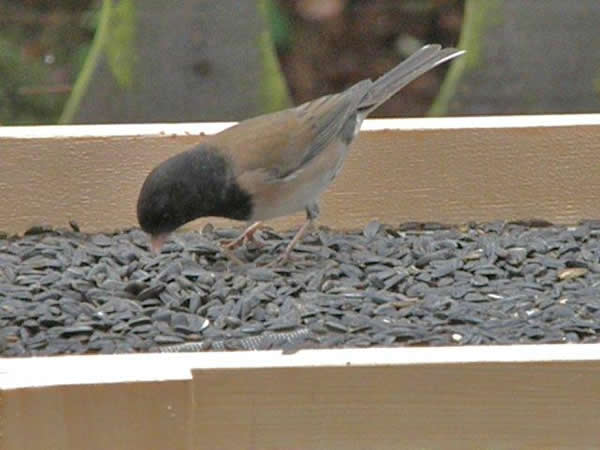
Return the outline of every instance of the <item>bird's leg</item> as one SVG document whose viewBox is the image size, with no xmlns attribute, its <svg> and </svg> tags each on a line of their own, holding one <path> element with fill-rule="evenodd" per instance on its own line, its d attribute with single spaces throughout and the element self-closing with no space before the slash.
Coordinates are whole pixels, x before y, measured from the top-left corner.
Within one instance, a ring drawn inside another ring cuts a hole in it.
<svg viewBox="0 0 600 450">
<path fill-rule="evenodd" d="M 254 242 L 261 247 L 265 244 L 253 235 L 262 227 L 262 222 L 258 221 L 252 224 L 245 229 L 235 240 L 228 242 L 222 244 L 224 248 L 229 250 L 234 249 L 241 245 L 246 241 L 250 241 Z"/>
<path fill-rule="evenodd" d="M 225 247 L 223 247 L 222 251 L 229 260 L 238 265 L 242 265 L 244 264 L 233 252 L 233 251 Z"/>
<path fill-rule="evenodd" d="M 308 229 L 319 216 L 320 212 L 318 204 L 315 202 L 306 206 L 306 211 L 307 219 L 298 231 L 294 237 L 288 245 L 282 255 L 276 260 L 269 264 L 270 267 L 276 264 L 282 264 L 288 261 L 290 258 L 291 253 L 293 249 L 303 237 Z"/>
</svg>

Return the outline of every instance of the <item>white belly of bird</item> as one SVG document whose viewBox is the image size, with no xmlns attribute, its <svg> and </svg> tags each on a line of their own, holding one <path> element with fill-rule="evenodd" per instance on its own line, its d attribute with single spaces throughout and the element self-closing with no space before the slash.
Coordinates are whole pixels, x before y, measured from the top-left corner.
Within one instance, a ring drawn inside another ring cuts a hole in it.
<svg viewBox="0 0 600 450">
<path fill-rule="evenodd" d="M 332 182 L 341 170 L 348 148 L 340 142 L 333 150 L 320 155 L 303 168 L 285 179 L 275 182 L 273 188 L 264 191 L 268 193 L 259 202 L 257 200 L 251 221 L 262 221 L 292 214 L 304 210 L 309 204 L 318 202 L 319 198 Z"/>
</svg>

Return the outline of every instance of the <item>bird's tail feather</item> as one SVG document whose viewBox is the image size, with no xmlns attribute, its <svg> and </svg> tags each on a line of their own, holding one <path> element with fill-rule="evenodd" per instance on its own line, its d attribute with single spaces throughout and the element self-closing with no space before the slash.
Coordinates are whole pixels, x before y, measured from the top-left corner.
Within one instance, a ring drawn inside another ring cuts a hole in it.
<svg viewBox="0 0 600 450">
<path fill-rule="evenodd" d="M 361 102 L 359 107 L 364 116 L 367 115 L 391 97 L 398 91 L 412 81 L 435 67 L 466 52 L 452 48 L 447 48 L 443 49 L 439 44 L 432 44 L 423 47 L 394 68 L 389 71 L 376 80 L 374 82 L 368 93 Z"/>
</svg>

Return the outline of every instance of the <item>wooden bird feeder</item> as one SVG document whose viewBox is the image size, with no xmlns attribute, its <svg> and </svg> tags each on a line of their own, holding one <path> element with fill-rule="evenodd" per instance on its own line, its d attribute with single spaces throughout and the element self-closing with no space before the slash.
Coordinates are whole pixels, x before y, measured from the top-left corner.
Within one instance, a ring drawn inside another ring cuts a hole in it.
<svg viewBox="0 0 600 450">
<path fill-rule="evenodd" d="M 596 448 L 600 445 L 600 344 L 383 348 L 301 351 L 288 355 L 278 351 L 250 352 L 65 356 L 0 359 L 0 448 L 4 450 L 146 449 L 335 449 Z M 539 219 L 565 224 L 600 216 L 600 170 L 600 115 L 546 115 L 428 119 L 367 120 L 337 182 L 323 199 L 321 224 L 337 229 L 358 229 L 374 218 L 389 224 L 412 221 L 457 224 L 473 221 Z M 21 233 L 36 223 L 64 227 L 74 218 L 87 233 L 136 226 L 135 203 L 142 179 L 155 164 L 230 124 L 172 124 L 10 127 L 0 128 L 0 230 Z M 297 227 L 303 219 L 300 214 L 270 223 L 277 228 Z"/>
</svg>

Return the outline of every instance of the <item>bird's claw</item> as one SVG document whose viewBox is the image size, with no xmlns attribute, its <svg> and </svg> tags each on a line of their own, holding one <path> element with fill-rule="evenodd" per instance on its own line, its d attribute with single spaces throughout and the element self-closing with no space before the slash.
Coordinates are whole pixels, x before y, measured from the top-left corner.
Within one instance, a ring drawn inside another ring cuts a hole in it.
<svg viewBox="0 0 600 450">
<path fill-rule="evenodd" d="M 240 237 L 233 240 L 223 240 L 219 242 L 221 246 L 223 249 L 232 250 L 242 245 L 245 239 L 245 235 Z"/>
<path fill-rule="evenodd" d="M 223 254 L 231 261 L 236 264 L 238 265 L 242 265 L 245 263 L 237 257 L 233 252 L 233 251 L 225 246 L 223 246 L 222 249 Z"/>
<path fill-rule="evenodd" d="M 293 262 L 301 259 L 303 259 L 293 255 L 291 252 L 285 251 L 284 252 L 284 253 L 276 258 L 274 259 L 270 262 L 264 265 L 264 267 L 271 268 L 282 266 L 283 266 L 289 262 Z"/>
<path fill-rule="evenodd" d="M 232 250 L 246 243 L 250 242 L 254 243 L 256 247 L 261 248 L 267 244 L 255 234 L 262 225 L 261 223 L 256 223 L 247 229 L 239 236 L 235 239 L 230 241 L 228 240 L 224 240 L 220 242 L 221 246 L 229 250 Z"/>
</svg>

